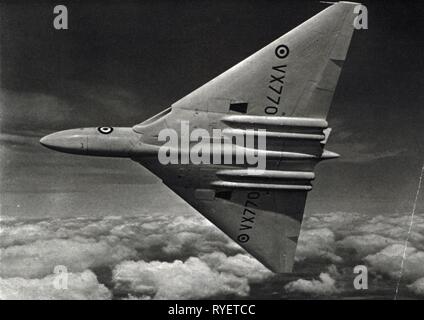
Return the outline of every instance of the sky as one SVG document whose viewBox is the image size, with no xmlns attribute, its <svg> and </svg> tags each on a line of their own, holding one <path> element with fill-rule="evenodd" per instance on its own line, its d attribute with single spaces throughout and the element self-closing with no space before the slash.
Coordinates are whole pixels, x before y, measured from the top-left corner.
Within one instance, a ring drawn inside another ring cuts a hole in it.
<svg viewBox="0 0 424 320">
<path fill-rule="evenodd" d="M 50 132 L 78 127 L 99 126 L 132 126 L 161 111 L 185 95 L 293 28 L 325 7 L 317 1 L 164 1 L 118 2 L 73 1 L 67 4 L 69 15 L 69 30 L 53 29 L 53 6 L 49 3 L 1 2 L 0 7 L 0 206 L 2 219 L 14 219 L 11 228 L 17 232 L 20 221 L 30 218 L 54 220 L 61 219 L 67 224 L 81 217 L 103 220 L 110 216 L 121 216 L 121 227 L 129 223 L 124 218 L 133 219 L 168 212 L 168 223 L 182 215 L 202 219 L 200 215 L 167 189 L 145 169 L 130 160 L 72 156 L 51 151 L 40 146 L 38 140 Z M 327 121 L 333 129 L 327 148 L 342 155 L 341 159 L 321 163 L 317 168 L 313 191 L 308 194 L 305 217 L 339 213 L 360 214 L 364 223 L 382 216 L 404 219 L 410 215 L 424 158 L 422 125 L 424 118 L 423 35 L 422 37 L 424 6 L 418 1 L 363 1 L 369 12 L 369 29 L 357 31 L 354 35 Z M 190 256 L 195 266 L 205 264 L 216 273 L 209 257 L 199 259 L 199 254 L 215 254 L 213 250 L 199 250 L 196 254 L 179 256 L 186 264 Z M 93 263 L 75 269 L 77 279 L 84 271 L 95 282 L 90 270 L 104 265 L 95 259 Z M 130 257 L 139 256 L 126 247 L 126 253 L 112 261 L 115 270 Z M 219 251 L 231 257 L 236 253 L 248 257 L 223 240 L 227 249 Z M 424 214 L 424 201 L 422 195 L 417 202 L 417 214 Z M 49 277 L 47 272 L 23 274 L 28 277 Z M 10 244 L 25 245 L 29 240 L 15 240 Z M 325 274 L 320 283 L 332 287 Z M 338 277 L 332 268 L 327 274 L 332 279 Z M 386 239 L 390 245 L 399 245 L 400 236 L 391 242 Z M 124 265 L 129 274 L 139 269 Z M 169 257 L 160 263 L 177 263 Z M 327 226 L 339 242 L 337 231 Z M 105 290 L 99 289 L 101 294 L 110 297 Z M 418 239 L 415 247 L 418 251 L 421 244 Z M 143 270 L 152 266 L 142 265 Z"/>
</svg>

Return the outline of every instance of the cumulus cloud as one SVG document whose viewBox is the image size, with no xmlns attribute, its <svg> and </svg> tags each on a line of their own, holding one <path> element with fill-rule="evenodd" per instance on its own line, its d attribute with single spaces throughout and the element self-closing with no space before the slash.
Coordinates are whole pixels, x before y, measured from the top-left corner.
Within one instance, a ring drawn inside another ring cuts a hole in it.
<svg viewBox="0 0 424 320">
<path fill-rule="evenodd" d="M 15 225 L 7 226 L 3 225 L 0 230 L 0 243 L 1 247 L 7 247 L 13 245 L 17 245 L 27 243 L 38 240 L 49 235 L 41 233 L 45 231 L 40 225 L 36 224 L 17 224 Z"/>
<path fill-rule="evenodd" d="M 255 259 L 245 254 L 238 254 L 234 256 L 227 256 L 221 252 L 212 252 L 214 253 L 203 254 L 198 257 L 191 257 L 184 262 L 179 260 L 168 262 L 153 261 L 149 262 L 141 261 L 125 261 L 115 267 L 113 274 L 113 280 L 117 291 L 128 292 L 134 297 L 160 299 L 194 299 L 226 295 L 247 296 L 250 289 L 249 282 L 259 282 L 273 275 Z"/>
<path fill-rule="evenodd" d="M 249 287 L 247 279 L 239 277 L 231 273 L 220 272 L 211 268 L 207 263 L 196 257 L 192 257 L 184 262 L 178 260 L 171 263 L 155 261 L 150 262 L 140 261 L 126 261 L 118 265 L 113 272 L 113 277 L 118 290 L 121 290 L 142 296 L 147 296 L 156 299 L 194 299 L 210 297 L 219 294 L 223 295 L 234 294 L 240 296 L 246 296 L 249 292 Z"/>
<path fill-rule="evenodd" d="M 361 260 L 367 256 L 378 252 L 391 245 L 403 245 L 408 232 L 410 217 L 409 213 L 400 214 L 369 216 L 357 213 L 349 213 L 335 212 L 333 213 L 315 214 L 305 219 L 299 241 L 297 255 L 297 260 L 302 261 L 306 259 L 321 257 L 329 259 L 332 262 L 340 262 L 344 257 L 345 253 L 340 250 L 351 249 L 356 251 L 357 255 L 356 259 Z M 418 250 L 424 249 L 424 217 L 417 213 L 414 220 L 414 226 L 409 238 L 411 245 Z"/>
<path fill-rule="evenodd" d="M 391 244 L 394 244 L 400 241 L 393 239 L 376 234 L 366 234 L 364 235 L 352 235 L 345 238 L 337 242 L 337 246 L 341 248 L 350 249 L 354 249 L 357 253 L 361 257 L 378 252 L 379 251 Z"/>
<path fill-rule="evenodd" d="M 220 252 L 215 252 L 210 254 L 204 255 L 201 256 L 201 259 L 207 263 L 211 268 L 220 272 L 226 273 L 233 274 L 238 277 L 245 278 L 253 282 L 257 282 L 265 279 L 271 276 L 273 273 L 266 268 L 254 258 L 248 255 L 244 254 L 238 254 L 234 256 L 227 257 L 224 253 Z"/>
<path fill-rule="evenodd" d="M 11 279 L 42 280 L 50 275 L 56 265 L 64 265 L 74 274 L 90 269 L 99 274 L 99 267 L 109 269 L 113 276 L 99 278 L 112 288 L 112 295 L 128 298 L 161 298 L 174 296 L 197 298 L 230 295 L 244 296 L 248 294 L 252 283 L 262 283 L 275 276 L 204 218 L 190 212 L 182 212 L 177 215 L 169 213 L 152 213 L 129 217 L 114 216 L 104 217 L 59 218 L 31 220 L 1 218 L 0 239 L 0 252 L 2 259 L 0 267 L 0 276 L 5 280 Z M 403 245 L 408 230 L 409 214 L 401 214 L 369 216 L 358 213 L 335 212 L 314 214 L 305 217 L 297 248 L 295 271 L 317 276 L 330 265 L 335 265 L 340 271 L 340 276 L 326 271 L 326 275 L 315 280 L 303 280 L 289 286 L 288 292 L 293 292 L 303 286 L 317 288 L 315 295 L 327 295 L 331 290 L 331 279 L 337 279 L 337 290 L 347 289 L 342 284 L 351 284 L 353 265 L 364 264 L 372 269 L 371 276 L 377 276 L 376 281 L 386 281 L 378 275 L 397 277 L 400 268 Z M 420 268 L 424 261 L 424 217 L 417 212 L 414 220 L 404 273 L 405 279 L 413 283 L 424 276 Z M 174 290 L 168 288 L 161 270 L 177 274 L 185 281 L 173 282 Z M 195 282 L 199 288 L 193 290 Z M 24 285 L 21 294 L 26 290 Z"/>
<path fill-rule="evenodd" d="M 249 283 L 264 279 L 272 274 L 255 259 L 243 253 L 242 249 L 210 223 L 200 216 L 185 214 L 178 216 L 171 216 L 164 214 L 151 214 L 134 217 L 68 218 L 35 220 L 3 219 L 0 234 L 0 252 L 2 259 L 0 267 L 0 275 L 4 280 L 17 279 L 23 283 L 25 279 L 42 280 L 51 274 L 56 265 L 64 265 L 70 272 L 77 273 L 89 269 L 104 267 L 114 270 L 114 276 L 119 269 L 123 272 L 109 280 L 109 285 L 115 286 L 115 292 L 121 292 L 124 287 L 130 292 L 134 292 L 134 297 L 161 298 L 180 294 L 185 297 L 198 298 L 221 294 L 229 294 L 244 296 L 249 292 Z M 157 266 L 159 270 L 166 269 L 172 274 L 180 274 L 181 279 L 188 277 L 185 281 L 167 281 L 170 286 L 175 285 L 174 292 L 165 286 L 164 275 L 153 273 Z M 154 286 L 144 277 L 138 280 L 139 272 L 145 274 L 144 270 L 155 279 Z M 188 284 L 191 276 L 192 289 L 186 291 L 182 283 Z M 21 295 L 27 288 L 31 294 L 32 286 L 22 286 Z M 133 262 L 138 268 L 131 267 Z M 194 290 L 195 285 L 200 288 Z"/>
<path fill-rule="evenodd" d="M 92 239 L 80 238 L 74 238 L 72 239 L 38 240 L 32 243 L 19 246 L 12 246 L 4 249 L 0 249 L 1 260 L 0 273 L 0 277 L 14 277 L 33 278 L 42 277 L 50 274 L 57 265 L 63 265 L 73 272 L 78 272 L 90 268 L 107 265 L 112 265 L 118 262 L 135 255 L 135 251 L 127 247 L 118 244 L 113 246 L 105 241 L 96 241 Z"/>
<path fill-rule="evenodd" d="M 194 255 L 219 251 L 234 254 L 243 250 L 239 247 L 234 246 L 229 239 L 208 222 L 199 217 L 187 218 L 187 214 L 173 219 L 160 215 L 142 215 L 135 217 L 76 218 L 71 218 L 34 221 L 9 221 L 2 226 L 0 234 L 0 250 L 2 258 L 2 263 L 0 267 L 0 277 L 41 277 L 51 273 L 55 265 L 66 265 L 70 271 L 77 272 L 100 266 L 112 266 L 118 262 L 132 258 L 148 261 L 158 259 L 172 260 L 177 259 L 184 259 Z"/>
<path fill-rule="evenodd" d="M 424 277 L 422 278 L 420 278 L 411 284 L 407 286 L 407 288 L 417 295 L 424 296 Z"/>
<path fill-rule="evenodd" d="M 57 275 L 53 274 L 40 279 L 10 278 L 4 279 L 0 277 L 0 299 L 4 300 L 8 299 L 19 300 L 65 300 L 76 299 L 80 300 L 85 299 L 111 299 L 111 293 L 104 285 L 99 283 L 94 273 L 88 270 L 78 273 L 67 273 L 67 287 L 59 287 L 55 286 L 55 280 L 57 284 Z"/>
<path fill-rule="evenodd" d="M 400 244 L 395 244 L 388 246 L 374 255 L 368 255 L 365 259 L 375 271 L 388 275 L 393 278 L 398 278 L 401 264 L 405 247 Z M 407 279 L 413 280 L 424 277 L 424 252 L 420 251 L 412 247 L 408 247 L 406 251 L 406 258 L 405 258 L 402 276 Z"/>
<path fill-rule="evenodd" d="M 316 229 L 306 230 L 302 232 L 300 237 L 298 243 L 296 254 L 296 260 L 299 261 L 305 260 L 306 258 L 323 259 L 328 259 L 334 262 L 341 262 L 342 258 L 338 256 L 334 253 L 335 249 L 335 238 L 334 234 L 330 229 L 326 228 L 320 228 Z"/>
<path fill-rule="evenodd" d="M 349 291 L 352 286 L 353 268 L 357 265 L 366 265 L 370 270 L 371 281 L 375 290 L 379 288 L 390 288 L 384 282 L 393 280 L 387 280 L 387 276 L 395 280 L 398 279 L 403 257 L 404 243 L 407 236 L 410 220 L 410 214 L 406 213 L 371 215 L 352 213 L 336 212 L 332 213 L 318 213 L 306 218 L 304 222 L 299 240 L 296 258 L 295 271 L 317 275 L 330 264 L 334 264 L 341 270 L 341 275 L 338 279 L 338 289 Z M 406 281 L 413 282 L 424 277 L 424 272 L 422 268 L 424 264 L 424 215 L 417 212 L 415 216 L 412 231 L 409 236 L 408 248 L 404 263 L 404 268 L 402 276 Z M 410 291 L 418 294 L 417 286 L 410 285 Z M 312 281 L 304 280 L 309 284 L 316 284 Z M 299 284 L 306 284 L 300 280 Z"/>
<path fill-rule="evenodd" d="M 327 273 L 321 273 L 319 276 L 319 280 L 314 279 L 310 280 L 300 279 L 289 283 L 283 288 L 288 292 L 301 293 L 305 293 L 313 295 L 330 295 L 338 293 L 339 291 L 336 286 L 336 281 Z"/>
<path fill-rule="evenodd" d="M 405 214 L 395 215 L 380 215 L 366 219 L 357 227 L 357 232 L 364 234 L 376 234 L 396 240 L 403 241 L 407 238 L 410 219 L 410 214 L 406 213 Z M 417 248 L 424 248 L 424 218 L 422 215 L 416 214 L 414 218 L 414 223 L 413 228 L 409 236 L 409 241 Z"/>
</svg>

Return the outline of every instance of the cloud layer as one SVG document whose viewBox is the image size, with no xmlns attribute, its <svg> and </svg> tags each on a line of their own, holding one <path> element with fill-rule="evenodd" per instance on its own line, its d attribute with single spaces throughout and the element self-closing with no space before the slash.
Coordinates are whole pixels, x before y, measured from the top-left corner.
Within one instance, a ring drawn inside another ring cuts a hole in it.
<svg viewBox="0 0 424 320">
<path fill-rule="evenodd" d="M 291 282 L 284 287 L 286 291 L 291 292 L 299 293 L 304 293 L 321 296 L 324 295 L 330 295 L 335 294 L 339 292 L 335 285 L 336 281 L 327 273 L 321 273 L 319 276 L 319 280 L 314 279 L 310 280 L 299 279 L 295 281 Z"/>
<path fill-rule="evenodd" d="M 157 299 L 187 299 L 206 298 L 211 296 L 232 294 L 240 296 L 246 296 L 249 292 L 249 287 L 247 279 L 235 276 L 234 274 L 221 272 L 211 268 L 207 263 L 200 259 L 195 257 L 191 257 L 184 262 L 177 260 L 171 263 L 155 261 L 149 263 L 142 261 L 126 261 L 117 266 L 114 270 L 114 279 L 119 290 L 135 295 L 139 295 L 143 298 L 147 297 Z"/>
<path fill-rule="evenodd" d="M 0 235 L 0 252 L 2 259 L 0 267 L 0 288 L 5 298 L 20 296 L 24 298 L 36 296 L 36 286 L 40 287 L 40 297 L 77 298 L 87 293 L 87 297 L 106 298 L 114 294 L 118 297 L 153 298 L 157 299 L 172 298 L 202 298 L 225 295 L 247 296 L 250 290 L 249 283 L 261 280 L 271 276 L 270 272 L 212 225 L 200 216 L 185 214 L 174 216 L 163 214 L 151 214 L 134 217 L 74 218 L 31 220 L 3 219 Z M 53 272 L 57 266 L 65 266 L 70 276 L 70 282 L 76 281 L 75 290 L 64 293 L 54 291 L 49 284 L 54 277 Z M 112 294 L 107 290 L 93 291 L 97 280 L 91 270 L 97 272 L 106 268 L 112 272 L 107 286 L 114 288 Z M 94 278 L 87 277 L 87 292 L 83 292 L 86 288 L 78 285 L 84 282 L 80 275 L 87 275 L 88 271 Z M 48 293 L 49 289 L 53 290 L 50 297 Z M 80 296 L 74 292 L 81 292 Z"/>
<path fill-rule="evenodd" d="M 79 299 L 77 300 L 93 299 L 98 300 L 111 298 L 111 293 L 104 285 L 99 283 L 94 273 L 86 269 L 83 273 L 67 273 L 67 286 L 54 286 L 58 279 L 56 275 L 50 275 L 40 279 L 9 278 L 5 279 L 0 279 L 0 299 L 27 300 L 62 300 Z"/>
<path fill-rule="evenodd" d="M 196 299 L 216 297 L 249 297 L 252 293 L 252 287 L 279 293 L 281 297 L 295 295 L 301 297 L 348 297 L 356 293 L 353 287 L 353 267 L 360 264 L 368 266 L 370 290 L 378 291 L 388 287 L 387 294 L 392 294 L 394 283 L 398 280 L 409 220 L 408 214 L 368 216 L 357 213 L 338 212 L 313 215 L 305 218 L 298 245 L 295 268 L 299 276 L 274 275 L 211 224 L 200 216 L 190 212 L 177 215 L 161 213 L 144 214 L 134 217 L 111 216 L 99 218 L 82 217 L 33 220 L 10 219 L 3 217 L 1 221 L 0 244 L 1 263 L 0 268 L 0 291 L 3 298 L 31 298 L 66 299 L 79 298 Z M 417 213 L 406 256 L 402 278 L 401 292 L 419 296 L 423 293 L 424 237 L 424 216 Z M 65 266 L 69 273 L 70 290 L 57 291 L 50 285 L 55 278 L 54 269 L 59 265 Z"/>
<path fill-rule="evenodd" d="M 387 295 L 394 291 L 397 281 L 401 277 L 401 285 L 400 292 L 418 295 L 422 286 L 420 279 L 424 277 L 424 214 L 416 213 L 412 230 L 410 234 L 402 272 L 401 267 L 410 220 L 410 213 L 371 216 L 355 213 L 334 212 L 334 213 L 315 214 L 305 220 L 298 245 L 296 259 L 298 272 L 321 272 L 330 265 L 335 264 L 339 269 L 341 274 L 335 277 L 322 272 L 318 279 L 300 279 L 292 282 L 285 286 L 286 290 L 292 292 L 302 292 L 306 294 L 324 296 L 331 292 L 355 296 L 359 293 L 354 289 L 353 282 L 356 275 L 352 272 L 356 265 L 365 265 L 368 269 L 368 274 L 371 282 L 368 294 L 387 288 Z"/>
</svg>

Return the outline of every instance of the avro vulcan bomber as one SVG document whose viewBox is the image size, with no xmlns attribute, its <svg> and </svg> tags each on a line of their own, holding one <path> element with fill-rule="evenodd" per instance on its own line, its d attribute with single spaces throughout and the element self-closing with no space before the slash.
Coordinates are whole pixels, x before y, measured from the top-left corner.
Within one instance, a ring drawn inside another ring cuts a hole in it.
<svg viewBox="0 0 424 320">
<path fill-rule="evenodd" d="M 40 140 L 41 144 L 51 149 L 72 154 L 109 157 L 125 157 L 139 163 L 161 179 L 166 185 L 272 271 L 277 272 L 291 272 L 308 192 L 312 189 L 311 181 L 315 178 L 314 168 L 321 161 L 339 157 L 336 153 L 325 149 L 330 130 L 326 119 L 354 30 L 355 8 L 358 3 L 339 2 L 331 5 L 321 12 L 151 118 L 131 127 L 102 127 L 65 130 L 45 136 Z"/>
</svg>

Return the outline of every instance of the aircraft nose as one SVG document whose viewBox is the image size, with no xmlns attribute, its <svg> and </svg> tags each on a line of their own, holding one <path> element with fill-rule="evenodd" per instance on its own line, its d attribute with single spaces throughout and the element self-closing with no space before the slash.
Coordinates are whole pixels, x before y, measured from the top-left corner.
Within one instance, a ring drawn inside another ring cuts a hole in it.
<svg viewBox="0 0 424 320">
<path fill-rule="evenodd" d="M 63 152 L 77 154 L 87 154 L 87 135 L 81 130 L 75 129 L 56 132 L 48 135 L 40 139 L 40 144 L 50 149 Z"/>
<path fill-rule="evenodd" d="M 51 137 L 53 134 L 45 136 L 39 140 L 40 144 L 48 148 L 49 148 L 54 145 L 53 141 L 55 140 Z"/>
</svg>

